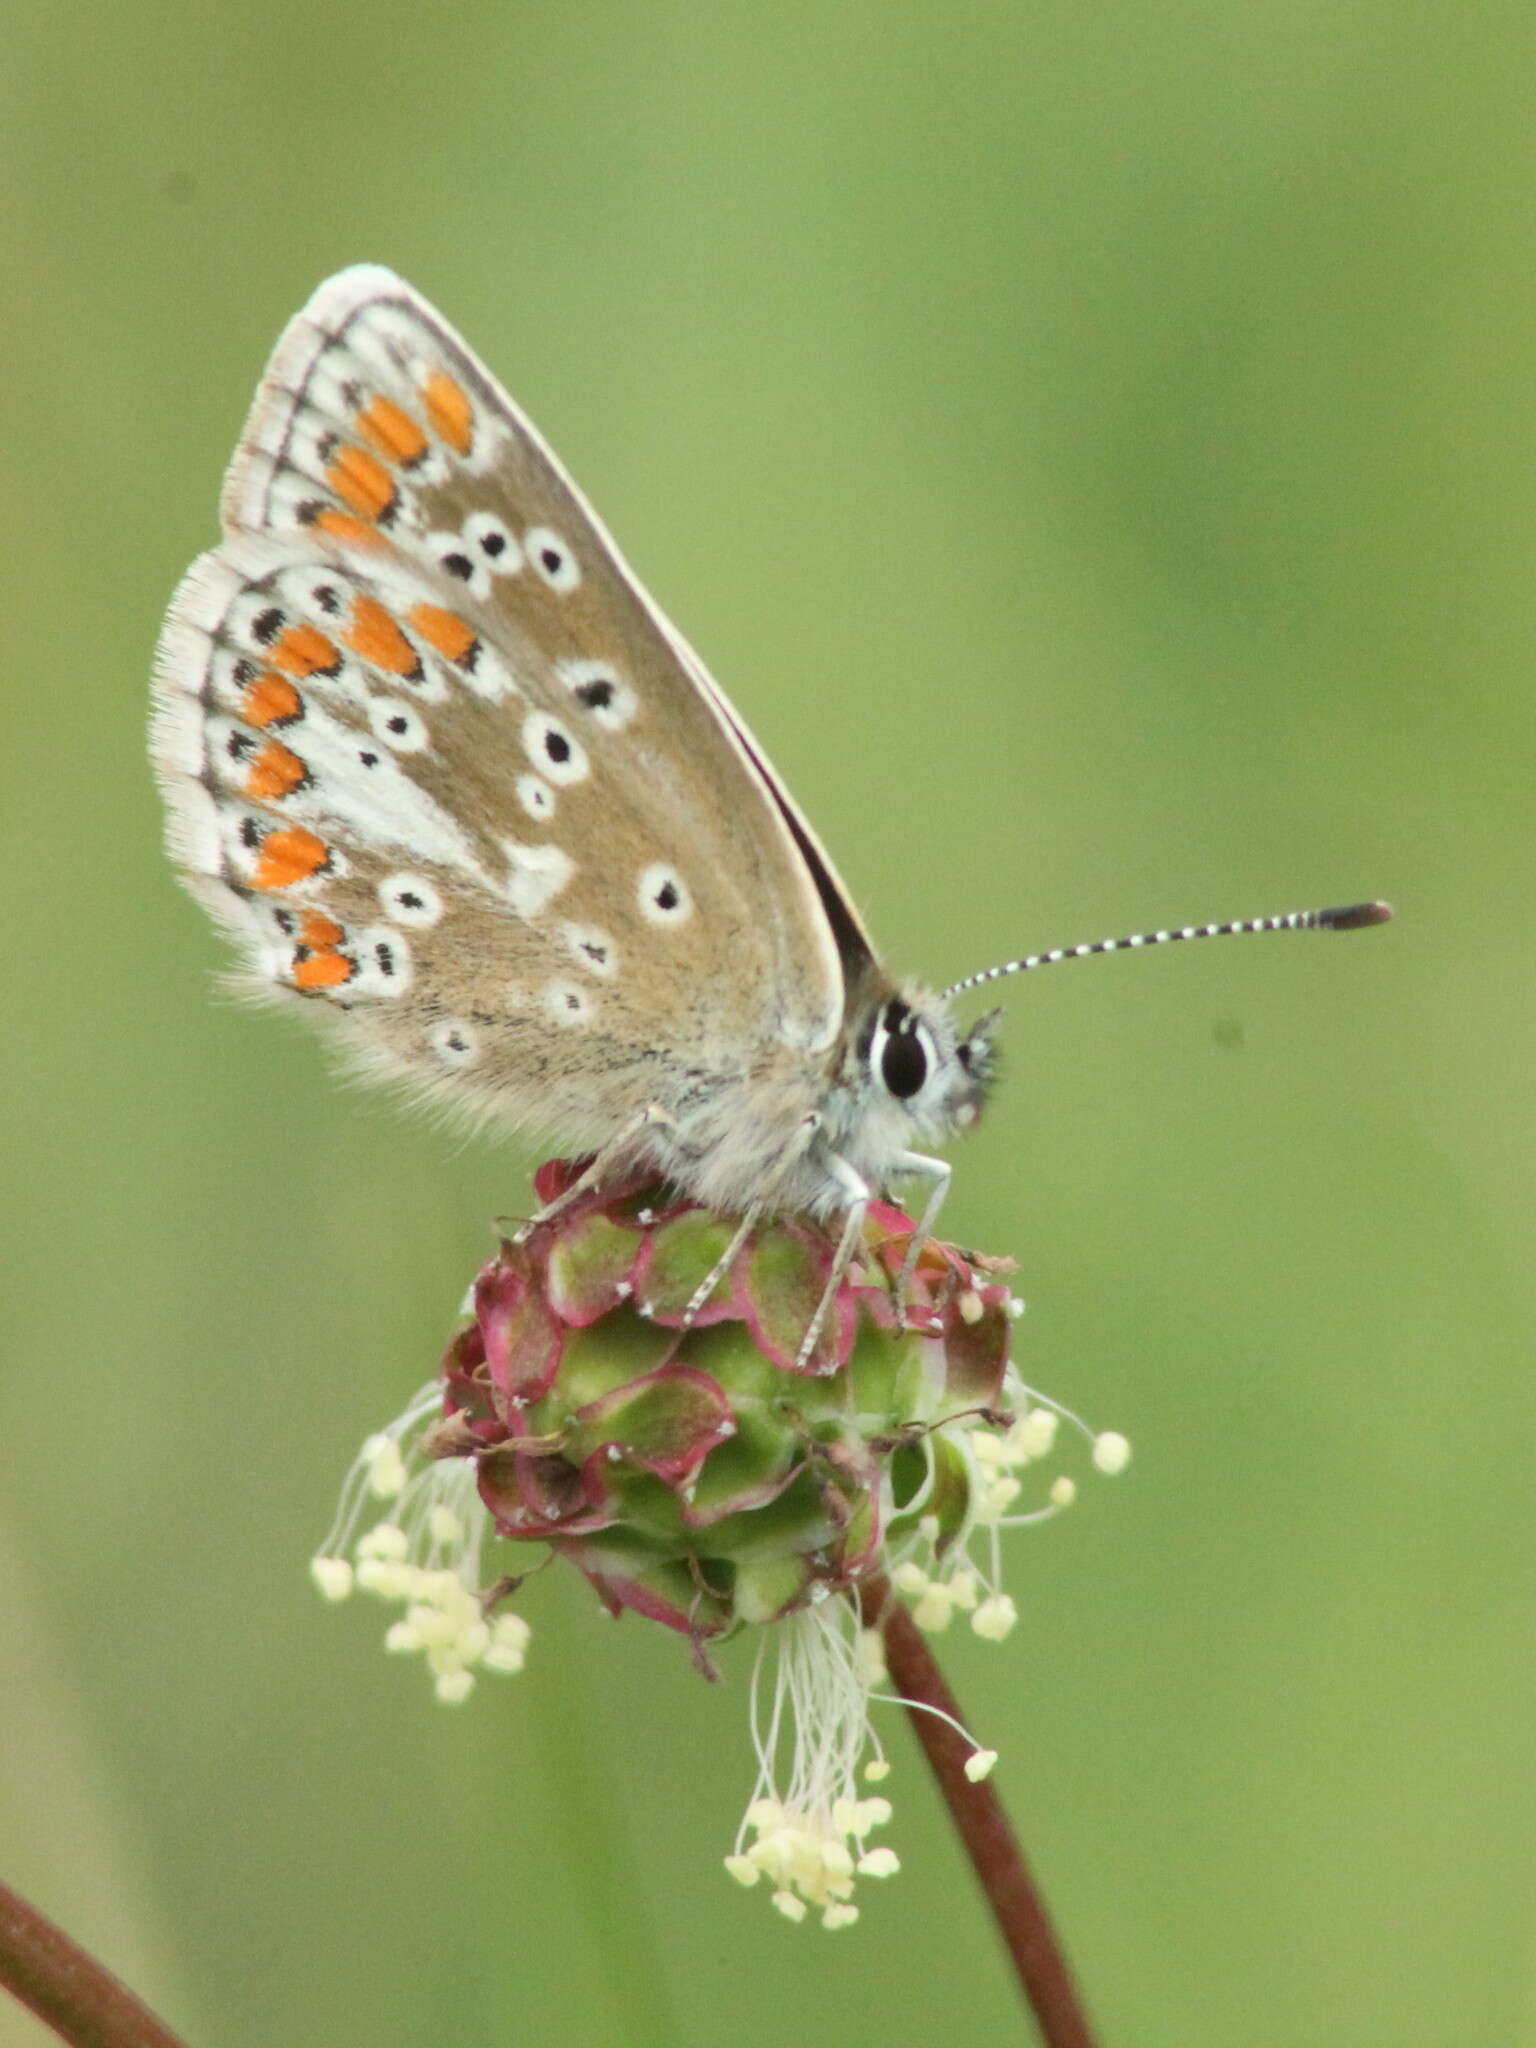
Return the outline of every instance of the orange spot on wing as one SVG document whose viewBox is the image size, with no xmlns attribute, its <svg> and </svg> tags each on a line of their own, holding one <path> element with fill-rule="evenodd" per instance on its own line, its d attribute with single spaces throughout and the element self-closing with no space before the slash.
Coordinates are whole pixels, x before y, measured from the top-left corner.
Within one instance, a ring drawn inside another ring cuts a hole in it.
<svg viewBox="0 0 1536 2048">
<path fill-rule="evenodd" d="M 311 911 L 305 915 L 300 926 L 299 939 L 303 946 L 312 950 L 326 950 L 338 946 L 344 936 L 343 927 L 320 911 Z"/>
<path fill-rule="evenodd" d="M 343 634 L 344 641 L 366 662 L 393 674 L 408 675 L 419 673 L 420 663 L 417 653 L 389 612 L 375 599 L 360 595 L 354 600 L 351 625 Z"/>
<path fill-rule="evenodd" d="M 381 457 L 391 463 L 408 466 L 418 463 L 427 451 L 427 437 L 408 414 L 386 397 L 379 395 L 363 410 L 355 415 L 355 425 Z"/>
<path fill-rule="evenodd" d="M 383 537 L 362 520 L 332 509 L 321 509 L 313 517 L 309 524 L 328 539 L 342 545 L 375 549 L 388 545 Z"/>
<path fill-rule="evenodd" d="M 303 709 L 302 699 L 292 683 L 271 671 L 264 671 L 246 689 L 240 702 L 239 715 L 243 721 L 258 728 L 290 721 L 300 716 Z"/>
<path fill-rule="evenodd" d="M 464 620 L 450 611 L 423 602 L 413 607 L 408 615 L 408 622 L 434 649 L 453 662 L 461 663 L 475 650 L 479 637 Z"/>
<path fill-rule="evenodd" d="M 437 371 L 427 377 L 422 386 L 422 396 L 429 421 L 435 433 L 462 457 L 469 454 L 473 438 L 473 413 L 470 401 L 460 385 L 445 372 Z"/>
<path fill-rule="evenodd" d="M 253 887 L 266 891 L 278 891 L 310 878 L 324 867 L 329 859 L 329 848 L 317 835 L 301 827 L 289 827 L 269 833 L 262 841 L 251 877 Z"/>
<path fill-rule="evenodd" d="M 304 782 L 308 773 L 305 763 L 293 752 L 276 740 L 269 740 L 251 761 L 244 785 L 244 795 L 253 802 L 271 801 L 289 795 Z"/>
<path fill-rule="evenodd" d="M 275 666 L 293 675 L 303 676 L 313 673 L 334 673 L 339 666 L 341 658 L 335 645 L 312 625 L 303 624 L 286 629 L 272 647 L 269 658 Z"/>
<path fill-rule="evenodd" d="M 308 991 L 341 986 L 352 978 L 356 970 L 353 962 L 345 956 L 332 950 L 320 950 L 294 959 L 291 971 L 292 984 L 297 990 Z"/>
<path fill-rule="evenodd" d="M 396 502 L 396 491 L 388 472 L 376 458 L 365 450 L 349 445 L 342 448 L 326 473 L 327 481 L 344 504 L 365 521 L 379 521 L 392 510 Z"/>
</svg>

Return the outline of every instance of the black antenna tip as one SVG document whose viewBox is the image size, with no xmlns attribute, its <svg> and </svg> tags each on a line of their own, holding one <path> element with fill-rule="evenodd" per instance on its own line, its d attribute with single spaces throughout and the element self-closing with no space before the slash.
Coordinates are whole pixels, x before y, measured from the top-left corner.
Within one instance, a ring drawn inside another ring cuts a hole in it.
<svg viewBox="0 0 1536 2048">
<path fill-rule="evenodd" d="M 1338 930 L 1355 930 L 1383 924 L 1391 920 L 1393 913 L 1390 905 L 1382 901 L 1373 901 L 1327 910 L 1318 914 L 1317 924 L 1320 928 Z"/>
</svg>

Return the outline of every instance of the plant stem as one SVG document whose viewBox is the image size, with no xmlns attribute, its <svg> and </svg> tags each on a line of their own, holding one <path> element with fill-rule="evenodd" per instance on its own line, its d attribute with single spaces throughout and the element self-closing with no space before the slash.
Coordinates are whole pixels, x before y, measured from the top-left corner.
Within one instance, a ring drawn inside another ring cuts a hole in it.
<svg viewBox="0 0 1536 2048">
<path fill-rule="evenodd" d="M 0 1984 L 74 2048 L 181 2048 L 185 2046 L 118 1980 L 15 1892 L 0 1882 Z"/>
<path fill-rule="evenodd" d="M 1045 2048 L 1094 2048 L 1094 2038 L 1051 1923 L 1006 1814 L 989 1780 L 973 1783 L 964 1774 L 971 1747 L 949 1722 L 964 1724 L 957 1704 L 924 1638 L 905 1607 L 893 1596 L 888 1580 L 881 1574 L 862 1583 L 859 1592 L 863 1622 L 882 1631 L 887 1668 L 894 1688 L 908 1707 L 909 1717 L 993 1915 Z"/>
</svg>

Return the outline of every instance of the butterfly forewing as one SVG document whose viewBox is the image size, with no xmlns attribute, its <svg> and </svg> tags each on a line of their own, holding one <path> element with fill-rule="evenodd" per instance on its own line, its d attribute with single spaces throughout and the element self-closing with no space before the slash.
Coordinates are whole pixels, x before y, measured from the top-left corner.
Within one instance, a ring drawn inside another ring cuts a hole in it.
<svg viewBox="0 0 1536 2048">
<path fill-rule="evenodd" d="M 173 605 L 161 651 L 156 756 L 172 807 L 174 847 L 192 885 L 237 937 L 255 976 L 340 1018 L 364 1059 L 579 1143 L 598 1144 L 631 1114 L 741 1073 L 776 1045 L 814 1054 L 834 1041 L 844 1006 L 837 947 L 856 953 L 864 937 L 831 871 L 723 698 L 637 585 L 583 499 L 499 386 L 434 312 L 389 272 L 359 268 L 325 284 L 279 342 L 224 491 L 225 542 L 191 570 Z"/>
</svg>

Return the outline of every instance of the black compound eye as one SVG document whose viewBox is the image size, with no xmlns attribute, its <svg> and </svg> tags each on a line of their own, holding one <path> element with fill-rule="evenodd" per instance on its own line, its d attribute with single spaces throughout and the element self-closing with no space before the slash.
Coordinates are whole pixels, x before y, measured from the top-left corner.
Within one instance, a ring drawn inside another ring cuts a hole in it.
<svg viewBox="0 0 1536 2048">
<path fill-rule="evenodd" d="M 928 1076 L 929 1066 L 928 1056 L 923 1043 L 916 1031 L 910 1026 L 891 1030 L 881 1051 L 881 1077 L 889 1093 L 900 1101 L 910 1099 L 921 1090 Z"/>
</svg>

